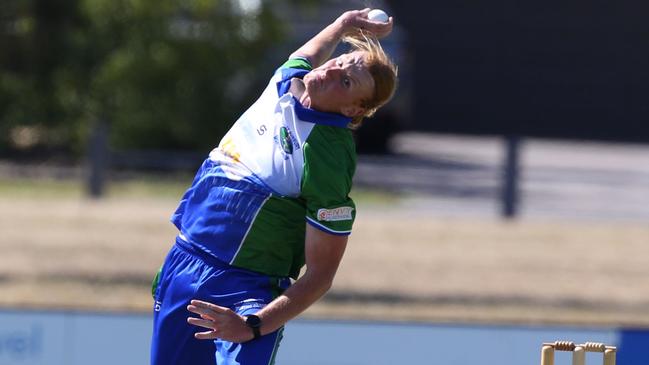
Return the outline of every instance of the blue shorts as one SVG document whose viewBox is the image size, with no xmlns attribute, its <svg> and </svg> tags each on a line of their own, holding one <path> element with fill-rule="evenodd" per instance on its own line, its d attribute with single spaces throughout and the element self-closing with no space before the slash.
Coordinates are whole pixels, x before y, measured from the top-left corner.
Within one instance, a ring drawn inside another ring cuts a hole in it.
<svg viewBox="0 0 649 365">
<path fill-rule="evenodd" d="M 170 251 L 158 275 L 157 284 L 152 288 L 155 301 L 153 317 L 153 332 L 151 350 L 151 365 L 211 364 L 226 365 L 272 365 L 282 336 L 283 328 L 254 340 L 240 344 L 219 340 L 199 340 L 194 338 L 194 333 L 205 330 L 187 323 L 187 317 L 196 315 L 185 309 L 192 299 L 199 299 L 229 308 L 241 315 L 254 314 L 271 301 L 290 285 L 289 278 L 276 278 L 231 266 L 196 250 L 188 243 L 177 237 L 176 243 Z"/>
</svg>

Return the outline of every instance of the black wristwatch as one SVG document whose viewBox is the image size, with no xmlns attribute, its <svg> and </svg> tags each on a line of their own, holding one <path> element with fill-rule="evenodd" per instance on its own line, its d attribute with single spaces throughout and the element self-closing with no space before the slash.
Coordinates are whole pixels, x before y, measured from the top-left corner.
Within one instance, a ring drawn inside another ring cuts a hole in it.
<svg viewBox="0 0 649 365">
<path fill-rule="evenodd" d="M 254 339 L 257 339 L 261 337 L 260 326 L 261 328 L 261 320 L 258 316 L 254 315 L 248 315 L 246 318 L 245 322 L 247 326 L 249 326 L 252 330 L 254 337 Z"/>
</svg>

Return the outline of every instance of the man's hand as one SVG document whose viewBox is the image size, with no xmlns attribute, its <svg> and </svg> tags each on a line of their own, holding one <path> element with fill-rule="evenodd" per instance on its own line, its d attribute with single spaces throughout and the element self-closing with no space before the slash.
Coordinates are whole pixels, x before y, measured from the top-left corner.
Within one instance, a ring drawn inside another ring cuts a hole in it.
<svg viewBox="0 0 649 365">
<path fill-rule="evenodd" d="M 385 37 L 391 33 L 393 26 L 393 18 L 390 16 L 387 23 L 373 21 L 368 19 L 368 14 L 371 10 L 369 7 L 362 10 L 353 10 L 343 13 L 337 20 L 341 25 L 344 35 L 355 36 L 360 30 L 371 33 L 379 39 Z"/>
<path fill-rule="evenodd" d="M 209 329 L 208 331 L 194 333 L 195 338 L 200 339 L 215 339 L 217 338 L 236 343 L 242 343 L 253 339 L 254 337 L 251 329 L 245 322 L 244 318 L 228 308 L 198 300 L 192 300 L 190 305 L 186 308 L 191 312 L 200 315 L 201 318 L 189 317 L 186 321 L 191 324 Z"/>
</svg>

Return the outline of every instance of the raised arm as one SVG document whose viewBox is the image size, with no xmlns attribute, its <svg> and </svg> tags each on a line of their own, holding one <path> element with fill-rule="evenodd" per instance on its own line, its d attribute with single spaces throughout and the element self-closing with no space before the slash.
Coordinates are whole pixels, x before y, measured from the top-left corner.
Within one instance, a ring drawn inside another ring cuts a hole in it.
<svg viewBox="0 0 649 365">
<path fill-rule="evenodd" d="M 367 18 L 370 9 L 368 8 L 362 10 L 354 10 L 345 12 L 333 22 L 291 54 L 291 58 L 296 57 L 304 57 L 308 59 L 314 68 L 318 67 L 329 59 L 339 43 L 344 37 L 359 34 L 360 30 L 372 33 L 378 38 L 383 38 L 392 32 L 393 20 L 391 16 L 388 22 L 384 23 L 372 21 Z"/>
</svg>

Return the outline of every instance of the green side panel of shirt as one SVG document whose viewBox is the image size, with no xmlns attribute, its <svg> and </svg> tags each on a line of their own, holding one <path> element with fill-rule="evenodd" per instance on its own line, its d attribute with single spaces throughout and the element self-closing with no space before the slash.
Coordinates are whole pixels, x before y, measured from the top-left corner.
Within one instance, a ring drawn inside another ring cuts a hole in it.
<svg viewBox="0 0 649 365">
<path fill-rule="evenodd" d="M 307 210 L 307 218 L 311 222 L 335 233 L 346 234 L 351 232 L 356 213 L 355 205 L 349 194 L 352 187 L 352 181 L 356 166 L 356 157 L 355 146 L 351 132 L 347 129 L 321 125 L 316 125 L 308 137 L 303 149 L 304 157 L 304 170 L 302 179 L 301 196 L 306 202 Z"/>
<path fill-rule="evenodd" d="M 232 265 L 273 276 L 298 278 L 300 268 L 304 265 L 305 211 L 305 203 L 297 199 L 272 196 L 264 204 L 257 215 Z"/>
</svg>

